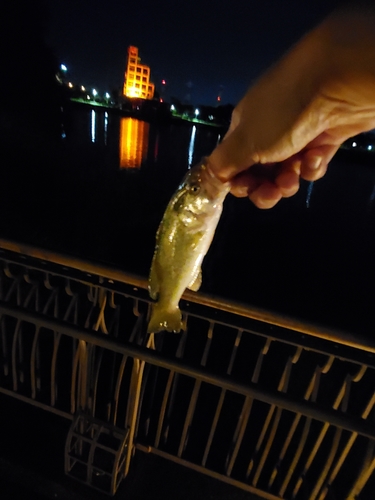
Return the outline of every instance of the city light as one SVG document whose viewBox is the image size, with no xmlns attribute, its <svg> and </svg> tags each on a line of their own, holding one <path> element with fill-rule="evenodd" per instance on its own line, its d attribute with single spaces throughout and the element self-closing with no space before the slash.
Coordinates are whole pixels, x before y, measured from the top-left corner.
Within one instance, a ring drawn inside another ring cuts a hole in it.
<svg viewBox="0 0 375 500">
<path fill-rule="evenodd" d="M 122 92 L 122 95 L 138 100 L 142 99 L 152 99 L 154 92 L 154 84 L 150 82 L 150 67 L 140 63 L 140 59 L 138 56 L 138 49 L 135 47 L 129 47 L 128 52 L 127 70 L 125 73 L 125 81 Z M 83 101 L 92 106 L 117 107 L 122 108 L 124 102 L 118 102 L 115 95 L 107 91 L 99 91 L 95 88 L 86 86 L 79 83 L 74 83 L 68 80 L 67 67 L 65 64 L 59 64 L 60 69 L 55 75 L 60 84 L 65 86 L 72 90 L 77 89 L 78 92 L 69 94 L 72 100 Z M 216 114 L 210 111 L 210 107 L 203 106 L 202 109 L 188 105 L 181 105 L 177 106 L 169 103 L 165 95 L 167 82 L 164 78 L 159 80 L 159 88 L 160 94 L 157 100 L 160 104 L 165 103 L 169 108 L 171 118 L 175 117 L 195 123 L 206 123 L 212 125 L 216 125 L 216 121 L 221 122 L 216 119 Z M 124 101 L 126 106 L 130 106 L 134 112 L 139 111 L 141 105 L 139 101 L 131 102 Z M 362 149 L 375 150 L 373 147 L 361 146 L 352 141 L 352 147 L 361 147 Z"/>
<path fill-rule="evenodd" d="M 125 76 L 126 74 L 123 90 L 123 95 L 130 98 L 151 99 L 154 97 L 154 85 L 150 80 L 150 67 L 144 64 L 141 64 L 141 60 L 138 54 L 138 48 L 134 46 L 128 46 L 128 55 Z"/>
<path fill-rule="evenodd" d="M 357 145 L 356 141 L 355 143 L 354 141 L 352 144 L 352 147 L 356 147 Z"/>
</svg>

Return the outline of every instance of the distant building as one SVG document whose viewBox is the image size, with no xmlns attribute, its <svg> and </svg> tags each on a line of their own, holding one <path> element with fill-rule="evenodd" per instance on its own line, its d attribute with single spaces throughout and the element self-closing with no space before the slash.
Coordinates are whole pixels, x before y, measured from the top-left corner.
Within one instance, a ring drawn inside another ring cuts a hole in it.
<svg viewBox="0 0 375 500">
<path fill-rule="evenodd" d="M 128 56 L 123 91 L 123 95 L 130 98 L 152 99 L 154 95 L 154 84 L 150 82 L 150 67 L 143 64 L 141 64 L 141 60 L 138 56 L 138 48 L 134 46 L 128 46 Z"/>
</svg>

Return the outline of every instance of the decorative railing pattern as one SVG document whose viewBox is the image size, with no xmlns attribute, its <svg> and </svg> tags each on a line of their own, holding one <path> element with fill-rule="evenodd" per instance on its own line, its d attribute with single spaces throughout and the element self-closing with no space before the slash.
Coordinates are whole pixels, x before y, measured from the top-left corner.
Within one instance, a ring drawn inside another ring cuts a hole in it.
<svg viewBox="0 0 375 500">
<path fill-rule="evenodd" d="M 66 473 L 113 495 L 122 479 L 127 475 L 135 450 L 155 453 L 269 499 L 323 499 L 327 498 L 370 499 L 375 477 L 374 428 L 375 380 L 375 341 L 311 325 L 264 311 L 193 293 L 187 293 L 182 303 L 184 328 L 181 334 L 146 334 L 149 303 L 145 280 L 111 268 L 0 240 L 0 391 L 73 420 L 64 451 Z"/>
</svg>

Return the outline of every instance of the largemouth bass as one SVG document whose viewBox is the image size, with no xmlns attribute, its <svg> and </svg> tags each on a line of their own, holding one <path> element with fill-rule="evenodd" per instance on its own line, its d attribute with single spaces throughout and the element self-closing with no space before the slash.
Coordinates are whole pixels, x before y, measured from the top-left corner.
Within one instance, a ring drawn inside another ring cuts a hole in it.
<svg viewBox="0 0 375 500">
<path fill-rule="evenodd" d="M 179 301 L 186 288 L 197 291 L 202 282 L 201 267 L 203 259 L 209 248 L 222 211 L 223 202 L 230 188 L 230 182 L 224 183 L 217 179 L 204 160 L 187 173 L 178 189 L 169 202 L 157 232 L 156 239 L 156 246 L 151 266 L 149 281 L 149 292 L 152 299 L 157 300 L 152 306 L 151 316 L 148 326 L 148 333 L 164 330 L 179 332 L 182 326 L 181 313 L 179 306 Z"/>
</svg>

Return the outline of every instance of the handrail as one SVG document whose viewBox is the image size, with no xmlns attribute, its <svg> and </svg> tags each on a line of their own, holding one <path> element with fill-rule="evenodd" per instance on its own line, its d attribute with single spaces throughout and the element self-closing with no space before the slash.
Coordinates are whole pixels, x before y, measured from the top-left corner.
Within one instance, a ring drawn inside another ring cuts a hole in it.
<svg viewBox="0 0 375 500">
<path fill-rule="evenodd" d="M 235 314 L 242 317 L 293 331 L 323 340 L 333 342 L 369 353 L 375 354 L 375 339 L 366 337 L 362 335 L 336 329 L 285 315 L 272 311 L 207 294 L 199 293 L 186 290 L 182 298 L 186 301 L 217 309 L 224 312 Z M 0 237 L 0 249 L 12 252 L 78 270 L 85 273 L 95 275 L 139 288 L 147 290 L 147 279 L 114 267 L 73 256 L 6 239 Z"/>
<path fill-rule="evenodd" d="M 314 488 L 310 498 L 324 498 L 333 483 L 339 498 L 353 498 L 363 489 L 373 472 L 375 461 L 369 464 L 368 459 L 375 441 L 375 431 L 369 417 L 374 408 L 375 344 L 373 340 L 317 325 L 251 306 L 200 293 L 186 292 L 181 303 L 185 326 L 181 335 L 145 334 L 151 300 L 148 296 L 146 279 L 106 265 L 0 238 L 1 283 L 0 312 L 0 364 L 1 392 L 73 420 L 65 452 L 66 473 L 82 481 L 82 467 L 87 467 L 86 483 L 99 489 L 108 487 L 92 474 L 95 448 L 103 445 L 97 432 L 88 435 L 86 431 L 97 418 L 101 436 L 120 430 L 107 452 L 115 458 L 111 472 L 101 471 L 111 476 L 110 491 L 113 495 L 131 463 L 134 447 L 155 453 L 270 499 L 283 498 L 288 489 L 296 495 L 303 485 Z M 342 493 L 341 474 L 346 474 L 352 465 L 350 494 Z M 83 452 L 82 442 L 91 453 Z M 78 453 L 80 467 L 75 466 Z"/>
<path fill-rule="evenodd" d="M 307 400 L 298 400 L 285 393 L 274 390 L 269 390 L 259 387 L 256 383 L 248 381 L 246 384 L 232 380 L 231 376 L 214 374 L 201 367 L 194 366 L 181 359 L 175 359 L 144 347 L 131 344 L 127 342 L 120 342 L 116 340 L 55 319 L 48 318 L 39 313 L 28 311 L 21 308 L 9 305 L 0 301 L 0 314 L 11 316 L 20 320 L 35 324 L 52 331 L 58 331 L 69 337 L 89 343 L 123 355 L 128 355 L 135 359 L 139 359 L 151 364 L 197 379 L 212 385 L 250 397 L 269 404 L 274 404 L 282 408 L 313 418 L 322 422 L 328 422 L 342 429 L 357 433 L 370 439 L 375 439 L 375 431 L 373 425 L 361 418 L 347 416 L 339 410 L 334 410 L 320 406 Z"/>
</svg>

